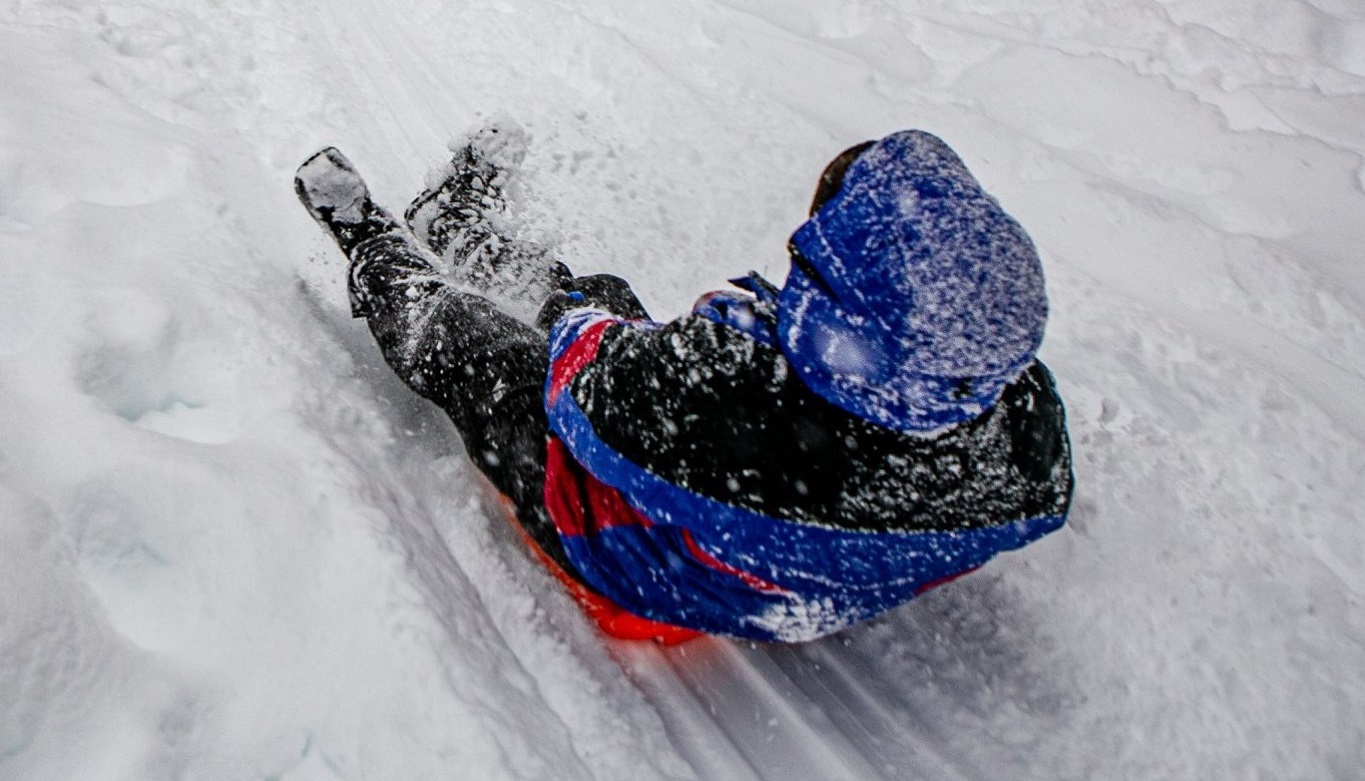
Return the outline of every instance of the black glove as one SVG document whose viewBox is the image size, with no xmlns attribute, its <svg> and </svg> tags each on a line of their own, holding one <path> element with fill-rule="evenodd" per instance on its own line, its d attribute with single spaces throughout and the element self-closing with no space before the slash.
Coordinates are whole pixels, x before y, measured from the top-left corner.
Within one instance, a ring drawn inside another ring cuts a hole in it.
<svg viewBox="0 0 1365 781">
<path fill-rule="evenodd" d="M 648 319 L 648 314 L 626 280 L 614 275 L 602 274 L 574 277 L 565 268 L 557 289 L 551 292 L 544 303 L 536 320 L 537 327 L 546 331 L 567 312 L 581 308 L 601 309 L 623 319 Z"/>
</svg>

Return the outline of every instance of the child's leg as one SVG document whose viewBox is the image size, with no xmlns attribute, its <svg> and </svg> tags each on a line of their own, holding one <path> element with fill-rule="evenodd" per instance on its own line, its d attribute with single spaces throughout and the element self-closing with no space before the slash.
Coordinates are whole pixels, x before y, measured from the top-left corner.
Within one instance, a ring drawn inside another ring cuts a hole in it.
<svg viewBox="0 0 1365 781">
<path fill-rule="evenodd" d="M 545 248 L 517 237 L 514 222 L 509 216 L 507 197 L 526 152 L 526 135 L 514 122 L 491 123 L 468 136 L 464 144 L 454 147 L 451 159 L 439 174 L 440 182 L 421 193 L 405 211 L 405 221 L 418 241 L 447 264 L 455 277 L 528 321 L 536 315 L 533 307 L 572 276 L 562 264 L 555 263 Z"/>
<path fill-rule="evenodd" d="M 494 262 L 507 242 L 494 224 L 507 208 L 503 190 L 507 183 L 507 169 L 519 162 L 520 157 L 516 135 L 497 127 L 488 127 L 475 134 L 467 145 L 455 151 L 451 160 L 442 173 L 442 182 L 418 195 L 404 213 L 405 221 L 415 236 L 436 255 L 454 266 L 479 265 Z"/>
<path fill-rule="evenodd" d="M 413 390 L 447 410 L 462 431 L 484 418 L 506 389 L 543 384 L 548 364 L 546 335 L 512 318 L 487 299 L 452 286 L 435 270 L 406 234 L 394 231 L 360 243 L 350 257 L 350 291 L 359 315 L 365 317 L 388 364 Z"/>
<path fill-rule="evenodd" d="M 548 368 L 548 350 L 545 334 L 509 316 L 485 298 L 454 288 L 436 275 L 404 234 L 387 234 L 361 244 L 352 258 L 350 285 L 386 361 L 413 390 L 440 406 L 453 421 L 474 464 L 514 503 L 520 523 L 552 558 L 563 560 L 562 547 L 544 508 L 545 446 L 548 428 L 542 395 Z"/>
<path fill-rule="evenodd" d="M 387 363 L 414 391 L 439 405 L 453 420 L 475 465 L 516 505 L 519 520 L 548 554 L 565 564 L 562 547 L 544 509 L 543 496 L 547 426 L 541 395 L 548 366 L 548 351 L 545 334 L 511 317 L 488 300 L 453 287 L 436 270 L 408 233 L 370 199 L 363 182 L 341 154 L 327 149 L 301 167 L 297 187 L 301 199 L 321 225 L 328 228 L 350 260 L 349 283 L 353 315 L 365 318 Z"/>
</svg>

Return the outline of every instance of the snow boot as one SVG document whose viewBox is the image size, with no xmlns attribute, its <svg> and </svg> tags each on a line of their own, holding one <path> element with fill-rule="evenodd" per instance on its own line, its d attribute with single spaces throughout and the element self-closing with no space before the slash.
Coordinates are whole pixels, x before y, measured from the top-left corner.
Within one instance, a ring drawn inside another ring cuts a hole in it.
<svg viewBox="0 0 1365 781">
<path fill-rule="evenodd" d="M 451 143 L 452 159 L 432 177 L 440 181 L 420 194 L 405 211 L 405 221 L 415 238 L 440 258 L 453 281 L 494 300 L 528 323 L 534 320 L 539 304 L 573 277 L 565 265 L 553 261 L 549 249 L 519 237 L 515 219 L 509 214 L 508 197 L 530 143 L 525 130 L 513 120 L 497 120 Z"/>
<path fill-rule="evenodd" d="M 350 256 L 359 244 L 369 239 L 400 229 L 400 225 L 390 214 L 371 199 L 368 187 L 348 159 L 337 149 L 328 147 L 313 155 L 300 166 L 295 176 L 295 189 L 299 199 L 317 222 L 329 230 L 344 253 Z"/>
<path fill-rule="evenodd" d="M 408 233 L 388 212 L 373 201 L 366 184 L 349 160 L 337 149 L 329 147 L 318 152 L 303 163 L 296 174 L 295 187 L 299 199 L 318 223 L 328 230 L 350 261 L 348 272 L 348 291 L 352 316 L 369 318 L 374 313 L 376 299 L 401 286 L 412 295 L 422 290 L 439 288 L 443 283 L 429 259 Z"/>
<path fill-rule="evenodd" d="M 452 144 L 453 157 L 442 173 L 442 182 L 420 194 L 405 211 L 405 221 L 417 239 L 454 268 L 495 264 L 509 243 L 502 220 L 506 211 L 505 186 L 525 155 L 527 142 L 525 131 L 513 123 L 501 122 L 481 128 L 462 141 Z"/>
</svg>

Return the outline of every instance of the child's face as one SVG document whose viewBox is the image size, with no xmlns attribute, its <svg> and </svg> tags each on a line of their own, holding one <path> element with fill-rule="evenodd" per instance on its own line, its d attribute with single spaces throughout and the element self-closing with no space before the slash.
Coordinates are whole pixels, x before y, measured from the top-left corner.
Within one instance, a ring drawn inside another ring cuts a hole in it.
<svg viewBox="0 0 1365 781">
<path fill-rule="evenodd" d="M 831 161 L 822 172 L 810 209 L 810 216 L 814 216 L 816 212 L 839 192 L 845 174 L 850 166 L 864 151 L 876 142 L 867 141 L 847 149 Z"/>
</svg>

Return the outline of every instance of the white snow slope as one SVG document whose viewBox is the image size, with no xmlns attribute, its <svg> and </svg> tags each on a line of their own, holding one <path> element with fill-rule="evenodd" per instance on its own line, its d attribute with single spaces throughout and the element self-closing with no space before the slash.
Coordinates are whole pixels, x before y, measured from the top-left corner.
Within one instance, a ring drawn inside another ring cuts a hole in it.
<svg viewBox="0 0 1365 781">
<path fill-rule="evenodd" d="M 524 0 L 0 0 L 0 779 L 35 779 L 1345 779 L 1365 776 L 1365 413 L 1365 7 L 1357 0 Z M 394 209 L 416 193 L 449 139 L 498 111 L 529 128 L 526 214 L 579 273 L 608 270 L 630 276 L 657 317 L 676 316 L 699 294 L 752 267 L 781 280 L 785 246 L 825 161 L 849 144 L 911 126 L 944 136 L 1040 245 L 1054 309 L 1044 353 L 1069 404 L 1078 480 L 1077 507 L 1067 529 L 866 626 L 802 647 L 756 647 L 708 638 L 672 649 L 603 640 L 532 560 L 484 496 L 448 422 L 389 375 L 362 324 L 347 317 L 342 259 L 292 198 L 292 169 L 322 144 L 343 147 Z"/>
</svg>

